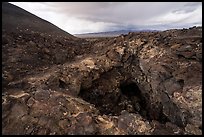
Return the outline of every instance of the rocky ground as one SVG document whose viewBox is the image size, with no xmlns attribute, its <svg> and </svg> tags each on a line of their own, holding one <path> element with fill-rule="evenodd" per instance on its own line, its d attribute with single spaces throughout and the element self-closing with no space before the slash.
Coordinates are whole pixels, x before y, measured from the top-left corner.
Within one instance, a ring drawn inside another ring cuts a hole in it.
<svg viewBox="0 0 204 137">
<path fill-rule="evenodd" d="M 202 135 L 202 129 L 202 27 L 193 27 L 193 28 L 177 30 L 171 30 L 160 32 L 154 32 L 132 33 L 113 38 L 83 39 L 59 36 L 55 36 L 35 31 L 23 30 L 20 29 L 15 32 L 2 31 L 2 80 L 3 84 L 2 101 L 2 134 L 39 135 L 67 134 L 82 135 L 107 135 L 111 134 L 116 135 L 184 135 L 188 134 L 193 135 Z"/>
</svg>

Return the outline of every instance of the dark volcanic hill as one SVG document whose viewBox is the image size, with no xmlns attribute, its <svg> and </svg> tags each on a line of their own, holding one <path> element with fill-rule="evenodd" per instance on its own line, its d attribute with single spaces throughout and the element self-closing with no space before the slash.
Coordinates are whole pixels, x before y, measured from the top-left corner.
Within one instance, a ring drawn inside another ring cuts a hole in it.
<svg viewBox="0 0 204 137">
<path fill-rule="evenodd" d="M 2 10 L 3 21 L 2 36 L 2 135 L 110 135 L 202 135 L 202 129 L 202 27 L 194 27 L 187 29 L 177 29 L 158 32 L 133 32 L 116 37 L 108 38 L 96 38 L 82 39 L 74 37 L 51 24 L 17 7 L 7 3 L 2 3 Z"/>
<path fill-rule="evenodd" d="M 76 55 L 80 55 L 86 51 L 89 52 L 90 50 L 85 48 L 79 51 L 82 47 L 80 46 L 87 47 L 87 40 L 77 38 L 66 32 L 60 29 L 54 25 L 26 11 L 16 6 L 9 3 L 2 3 L 2 40 L 3 46 L 2 44 L 3 56 L 2 54 L 3 59 L 2 63 L 3 67 L 17 79 L 32 73 L 52 65 L 58 64 L 69 61 Z"/>
<path fill-rule="evenodd" d="M 38 17 L 32 14 L 21 8 L 9 3 L 5 2 L 3 2 L 2 5 L 2 27 L 4 30 L 12 32 L 22 30 L 28 31 L 30 30 L 42 33 L 48 33 L 51 35 L 61 35 L 70 37 L 74 37 L 72 35 L 66 32 L 54 25 L 49 22 Z"/>
</svg>

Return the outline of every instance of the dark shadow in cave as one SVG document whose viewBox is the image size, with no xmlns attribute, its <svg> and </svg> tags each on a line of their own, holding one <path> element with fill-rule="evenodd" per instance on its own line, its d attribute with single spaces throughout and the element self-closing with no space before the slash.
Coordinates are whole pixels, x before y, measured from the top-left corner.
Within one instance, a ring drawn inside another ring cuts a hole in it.
<svg viewBox="0 0 204 137">
<path fill-rule="evenodd" d="M 141 91 L 138 86 L 134 83 L 127 84 L 125 83 L 120 85 L 120 89 L 122 94 L 121 96 L 125 96 L 129 99 L 130 99 L 132 104 L 134 107 L 134 111 L 138 113 L 142 116 L 146 118 L 147 117 L 147 113 L 146 108 L 148 107 L 146 107 L 147 105 L 145 97 L 142 95 Z"/>
<path fill-rule="evenodd" d="M 59 88 L 64 89 L 65 89 L 66 85 L 66 83 L 59 79 Z"/>
<path fill-rule="evenodd" d="M 184 81 L 185 80 L 181 79 L 177 81 L 183 89 L 184 86 Z"/>
<path fill-rule="evenodd" d="M 138 86 L 134 83 L 126 84 L 127 83 L 123 84 L 120 85 L 121 93 L 125 95 L 130 97 L 133 96 L 141 96 L 141 92 Z"/>
<path fill-rule="evenodd" d="M 162 123 L 165 123 L 170 120 L 162 113 L 162 106 L 161 104 L 155 107 L 149 107 L 148 103 L 151 103 L 149 99 L 149 95 L 147 94 L 143 94 L 139 87 L 138 87 L 136 83 L 130 82 L 132 83 L 129 83 L 125 82 L 119 85 L 120 92 L 117 96 L 114 91 L 110 93 L 105 92 L 97 89 L 93 89 L 92 87 L 88 89 L 82 89 L 80 92 L 79 96 L 86 101 L 92 104 L 94 104 L 101 114 L 110 115 L 115 115 L 117 116 L 121 114 L 122 110 L 126 110 L 130 113 L 137 113 L 141 115 L 143 117 L 148 120 L 157 120 Z"/>
<path fill-rule="evenodd" d="M 165 123 L 169 121 L 169 119 L 164 115 L 162 111 L 163 107 L 161 104 L 158 104 L 158 106 L 152 107 L 150 107 L 151 102 L 150 101 L 148 93 L 144 94 L 137 85 L 136 83 L 128 83 L 130 84 L 124 83 L 126 84 L 121 84 L 120 88 L 121 90 L 122 95 L 127 96 L 129 100 L 130 98 L 132 105 L 133 103 L 134 109 L 134 113 L 138 113 L 143 117 L 148 120 L 156 120 L 160 122 L 161 123 Z"/>
</svg>

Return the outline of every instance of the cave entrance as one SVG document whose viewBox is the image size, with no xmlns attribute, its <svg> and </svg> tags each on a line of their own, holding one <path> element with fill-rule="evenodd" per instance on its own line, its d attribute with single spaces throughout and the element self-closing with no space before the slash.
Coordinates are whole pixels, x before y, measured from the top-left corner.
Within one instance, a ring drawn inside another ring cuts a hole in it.
<svg viewBox="0 0 204 137">
<path fill-rule="evenodd" d="M 114 91 L 110 92 L 106 92 L 98 90 L 95 86 L 95 88 L 83 89 L 80 92 L 79 96 L 88 102 L 95 105 L 95 107 L 99 110 L 101 114 L 112 115 L 120 115 L 122 110 L 125 110 L 131 113 L 139 113 L 143 116 L 146 117 L 147 113 L 146 109 L 146 105 L 147 103 L 145 97 L 144 98 L 141 91 L 139 88 L 136 83 L 128 83 L 127 82 L 120 84 L 120 85 L 117 90 L 119 92 Z"/>
<path fill-rule="evenodd" d="M 120 87 L 122 96 L 125 96 L 133 107 L 134 109 L 131 111 L 128 112 L 136 113 L 140 114 L 142 117 L 148 120 L 156 120 L 160 122 L 160 123 L 164 123 L 169 122 L 169 119 L 164 115 L 162 110 L 163 108 L 163 107 L 160 102 L 159 104 L 153 106 L 149 105 L 151 104 L 151 102 L 149 98 L 150 96 L 146 93 L 142 92 L 139 87 L 138 87 L 136 83 L 124 83 L 123 85 L 122 83 Z M 127 108 L 126 110 L 128 110 Z"/>
<path fill-rule="evenodd" d="M 100 90 L 96 87 L 92 87 L 88 89 L 82 89 L 80 92 L 79 96 L 86 101 L 90 103 L 95 105 L 95 106 L 99 111 L 101 115 L 105 114 L 106 115 L 112 115 L 119 116 L 124 109 L 130 113 L 135 113 L 139 114 L 143 117 L 148 120 L 157 120 L 162 123 L 164 123 L 168 121 L 168 120 L 164 115 L 162 112 L 162 107 L 159 103 L 157 107 L 151 108 L 149 106 L 151 103 L 149 99 L 149 95 L 145 93 L 145 95 L 139 88 L 136 83 L 132 82 L 123 82 L 125 83 L 121 83 L 117 90 L 111 92 L 107 92 Z"/>
<path fill-rule="evenodd" d="M 148 114 L 146 109 L 147 107 L 147 103 L 146 101 L 147 97 L 145 97 L 142 93 L 140 89 L 137 85 L 136 83 L 123 83 L 125 84 L 121 84 L 120 87 L 121 95 L 120 102 L 124 102 L 126 103 L 125 106 L 122 107 L 127 109 L 124 109 L 130 112 L 137 113 L 139 113 L 141 116 L 146 117 L 147 117 L 147 113 Z"/>
</svg>

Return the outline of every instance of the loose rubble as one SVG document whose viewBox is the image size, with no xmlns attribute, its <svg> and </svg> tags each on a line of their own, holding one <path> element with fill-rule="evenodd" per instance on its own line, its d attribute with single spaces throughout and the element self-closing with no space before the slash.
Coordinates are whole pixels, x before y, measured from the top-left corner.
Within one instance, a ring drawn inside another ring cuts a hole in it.
<svg viewBox="0 0 204 137">
<path fill-rule="evenodd" d="M 2 36 L 2 80 L 3 84 L 2 99 L 2 133 L 10 135 L 12 134 L 25 135 L 52 135 L 56 134 L 85 135 L 121 135 L 182 135 L 188 134 L 195 135 L 202 135 L 202 32 L 202 28 L 198 27 L 194 27 L 184 30 L 171 30 L 160 32 L 150 32 L 132 33 L 113 38 L 75 39 L 63 37 L 51 37 L 46 33 L 22 31 L 10 33 L 4 30 Z"/>
<path fill-rule="evenodd" d="M 12 4 L 4 2 L 2 5 L 2 134 L 5 135 L 202 135 L 202 87 L 202 27 L 194 27 L 187 29 L 175 29 L 155 32 L 132 32 L 126 35 L 121 35 L 117 37 L 91 38 L 77 38 L 53 25 Z"/>
</svg>

